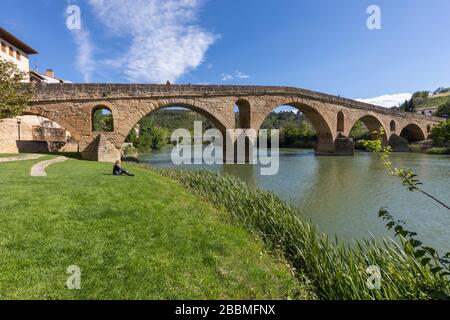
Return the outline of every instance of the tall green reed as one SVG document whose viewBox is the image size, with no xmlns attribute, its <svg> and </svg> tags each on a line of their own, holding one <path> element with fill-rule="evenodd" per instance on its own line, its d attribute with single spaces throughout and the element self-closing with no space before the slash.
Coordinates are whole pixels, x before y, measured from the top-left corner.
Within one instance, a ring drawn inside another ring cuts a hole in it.
<svg viewBox="0 0 450 320">
<path fill-rule="evenodd" d="M 450 289 L 448 278 L 432 273 L 430 265 L 424 265 L 413 255 L 408 253 L 399 245 L 392 240 L 376 241 L 374 239 L 358 242 L 353 246 L 346 245 L 336 240 L 332 241 L 324 234 L 320 233 L 312 224 L 301 219 L 298 210 L 280 199 L 273 193 L 260 190 L 252 190 L 242 181 L 231 176 L 206 171 L 164 169 L 161 174 L 176 180 L 183 184 L 186 188 L 206 201 L 223 208 L 230 213 L 233 222 L 248 229 L 262 240 L 269 250 L 280 253 L 289 261 L 299 278 L 309 280 L 319 298 L 336 300 L 353 299 L 363 300 L 382 299 L 440 299 L 449 297 Z M 367 269 L 371 266 L 377 266 L 381 272 L 381 285 L 379 289 L 371 289 L 368 284 L 369 276 Z"/>
</svg>

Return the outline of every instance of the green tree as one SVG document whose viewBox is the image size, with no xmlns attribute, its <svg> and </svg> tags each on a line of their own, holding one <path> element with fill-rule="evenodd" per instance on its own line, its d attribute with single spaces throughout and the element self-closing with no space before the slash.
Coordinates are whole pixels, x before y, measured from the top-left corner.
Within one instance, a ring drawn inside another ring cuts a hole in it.
<svg viewBox="0 0 450 320">
<path fill-rule="evenodd" d="M 356 141 L 360 140 L 365 139 L 369 140 L 371 136 L 369 131 L 366 125 L 361 121 L 357 121 L 352 128 L 350 132 L 350 137 L 351 137 Z"/>
<path fill-rule="evenodd" d="M 110 111 L 105 111 L 105 109 L 100 109 L 94 112 L 93 121 L 93 131 L 98 132 L 114 132 L 113 117 Z"/>
<path fill-rule="evenodd" d="M 416 110 L 416 108 L 415 103 L 413 97 L 412 99 L 406 102 L 406 104 L 405 111 L 408 112 L 414 113 Z"/>
<path fill-rule="evenodd" d="M 18 69 L 14 63 L 2 60 L 0 60 L 0 118 L 10 118 L 22 114 L 31 96 L 31 90 L 21 90 L 21 82 L 24 78 L 26 74 Z"/>
<path fill-rule="evenodd" d="M 429 92 L 427 91 L 418 91 L 413 94 L 413 99 L 427 99 L 429 96 Z"/>
<path fill-rule="evenodd" d="M 435 116 L 442 117 L 446 117 L 444 116 L 450 117 L 450 102 L 448 102 L 438 107 L 437 111 L 435 112 Z"/>
<path fill-rule="evenodd" d="M 152 150 L 160 150 L 163 146 L 167 144 L 169 134 L 167 130 L 168 129 L 156 127 L 155 128 L 153 120 L 149 118 L 146 118 L 141 121 L 140 126 L 139 135 L 136 140 L 136 146 L 140 152 L 148 152 Z"/>
<path fill-rule="evenodd" d="M 433 141 L 433 146 L 436 147 L 450 147 L 450 120 L 441 123 L 433 128 L 431 132 L 430 136 Z"/>
</svg>

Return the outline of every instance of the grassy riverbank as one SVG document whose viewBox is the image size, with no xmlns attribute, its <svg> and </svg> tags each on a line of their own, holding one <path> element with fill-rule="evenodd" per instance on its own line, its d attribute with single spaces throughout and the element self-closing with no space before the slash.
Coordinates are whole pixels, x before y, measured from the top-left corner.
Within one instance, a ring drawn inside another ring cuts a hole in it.
<svg viewBox="0 0 450 320">
<path fill-rule="evenodd" d="M 111 176 L 111 165 L 74 160 L 56 164 L 47 168 L 48 178 L 29 178 L 30 167 L 38 160 L 0 164 L 0 291 L 0 299 L 263 299 L 312 298 L 310 292 L 295 278 L 286 262 L 267 252 L 262 243 L 244 228 L 231 224 L 229 214 L 203 202 L 197 197 L 187 192 L 180 184 L 143 168 L 131 167 L 137 174 L 136 178 L 116 177 Z M 77 264 L 81 269 L 82 290 L 69 291 L 65 286 L 67 278 L 66 267 Z M 48 156 L 39 160 L 52 158 Z"/>
<path fill-rule="evenodd" d="M 250 230 L 264 242 L 270 251 L 282 253 L 295 268 L 300 278 L 308 277 L 318 297 L 324 299 L 424 299 L 443 298 L 450 293 L 449 279 L 436 276 L 428 266 L 423 266 L 419 260 L 412 255 L 406 253 L 392 241 L 381 244 L 369 241 L 350 248 L 331 241 L 324 235 L 319 233 L 312 225 L 297 218 L 299 212 L 273 194 L 268 192 L 250 190 L 243 182 L 232 177 L 206 171 L 192 171 L 163 170 L 162 174 L 178 180 L 191 191 L 207 201 L 228 211 L 236 224 Z M 371 266 L 378 266 L 381 271 L 381 290 L 369 290 L 367 283 L 368 275 L 366 269 Z"/>
</svg>

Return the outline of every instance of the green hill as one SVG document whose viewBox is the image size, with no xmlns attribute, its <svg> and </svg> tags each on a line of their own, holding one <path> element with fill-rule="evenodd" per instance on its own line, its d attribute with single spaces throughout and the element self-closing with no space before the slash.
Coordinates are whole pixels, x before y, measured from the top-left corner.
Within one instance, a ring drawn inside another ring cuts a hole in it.
<svg viewBox="0 0 450 320">
<path fill-rule="evenodd" d="M 429 108 L 438 107 L 447 103 L 450 103 L 450 92 L 445 93 L 432 96 L 430 96 L 427 98 L 413 98 L 416 106 L 416 109 L 419 110 Z"/>
</svg>

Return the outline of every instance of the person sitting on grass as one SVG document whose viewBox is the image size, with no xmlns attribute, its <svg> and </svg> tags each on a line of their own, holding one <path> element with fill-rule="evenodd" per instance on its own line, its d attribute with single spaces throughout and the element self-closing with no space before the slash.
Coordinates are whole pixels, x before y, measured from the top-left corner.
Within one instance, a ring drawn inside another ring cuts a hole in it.
<svg viewBox="0 0 450 320">
<path fill-rule="evenodd" d="M 126 169 L 122 168 L 120 159 L 115 163 L 113 170 L 113 175 L 116 176 L 120 176 L 124 175 L 131 176 L 131 177 L 136 176 L 133 174 L 128 172 Z"/>
</svg>

